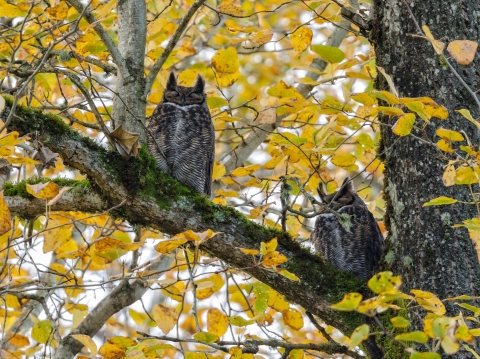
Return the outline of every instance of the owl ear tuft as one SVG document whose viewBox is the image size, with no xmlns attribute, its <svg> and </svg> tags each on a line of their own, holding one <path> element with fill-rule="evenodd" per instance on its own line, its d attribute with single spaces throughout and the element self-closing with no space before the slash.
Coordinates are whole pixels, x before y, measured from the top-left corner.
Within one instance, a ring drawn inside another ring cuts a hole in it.
<svg viewBox="0 0 480 359">
<path fill-rule="evenodd" d="M 323 203 L 326 203 L 326 199 L 325 198 L 327 195 L 325 191 L 324 186 L 325 185 L 321 184 L 317 187 L 317 192 L 319 196 Z"/>
<path fill-rule="evenodd" d="M 203 77 L 199 74 L 197 77 L 196 82 L 194 86 L 195 90 L 195 92 L 199 92 L 203 93 L 204 91 L 205 85 L 205 81 Z"/>
<path fill-rule="evenodd" d="M 339 191 L 340 192 L 338 197 L 346 194 L 347 193 L 354 193 L 355 191 L 354 186 L 353 188 L 353 183 L 350 178 L 351 177 L 346 177 L 343 181 Z"/>
<path fill-rule="evenodd" d="M 166 89 L 176 89 L 177 87 L 177 81 L 174 73 L 172 72 L 171 72 L 167 81 Z"/>
</svg>

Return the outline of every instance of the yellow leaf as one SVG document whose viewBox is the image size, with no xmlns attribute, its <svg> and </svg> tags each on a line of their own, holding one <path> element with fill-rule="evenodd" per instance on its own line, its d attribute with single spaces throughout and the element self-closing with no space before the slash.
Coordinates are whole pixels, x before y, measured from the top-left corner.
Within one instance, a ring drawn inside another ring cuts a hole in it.
<svg viewBox="0 0 480 359">
<path fill-rule="evenodd" d="M 63 220 L 53 219 L 49 219 L 48 226 L 50 229 L 45 230 L 44 235 L 43 252 L 46 253 L 56 250 L 64 245 L 71 237 L 73 225 L 64 225 Z"/>
<path fill-rule="evenodd" d="M 220 337 L 227 332 L 228 328 L 228 319 L 226 315 L 216 308 L 211 308 L 207 313 L 207 331 Z"/>
<path fill-rule="evenodd" d="M 254 164 L 256 165 L 253 165 L 245 167 L 241 167 L 237 168 L 231 172 L 231 176 L 234 177 L 240 177 L 247 176 L 260 169 L 262 166 L 258 164 Z"/>
<path fill-rule="evenodd" d="M 392 129 L 392 130 L 396 135 L 400 136 L 404 136 L 409 135 L 414 125 L 416 117 L 415 114 L 411 113 L 407 113 L 400 117 L 395 124 Z"/>
<path fill-rule="evenodd" d="M 464 139 L 463 135 L 457 131 L 449 130 L 442 128 L 438 128 L 436 131 L 437 136 L 438 136 L 445 140 L 450 141 L 463 141 Z"/>
<path fill-rule="evenodd" d="M 280 294 L 274 290 L 268 290 L 268 296 L 267 305 L 275 310 L 279 312 L 283 312 L 289 309 L 290 305 L 289 303 L 285 301 L 284 296 Z"/>
<path fill-rule="evenodd" d="M 460 166 L 462 167 L 457 168 L 455 178 L 455 184 L 474 184 L 479 182 L 475 173 L 471 167 L 464 166 Z"/>
<path fill-rule="evenodd" d="M 467 40 L 455 40 L 450 42 L 447 48 L 447 50 L 458 63 L 462 65 L 466 65 L 470 64 L 473 60 L 475 56 L 476 50 L 477 52 L 478 43 L 473 41 Z"/>
<path fill-rule="evenodd" d="M 425 25 L 423 25 L 422 28 L 426 35 L 426 37 L 431 43 L 433 47 L 435 52 L 439 55 L 441 55 L 445 46 L 445 44 L 444 43 L 440 41 L 435 39 L 431 33 L 429 28 Z"/>
<path fill-rule="evenodd" d="M 93 355 L 91 356 L 96 356 L 98 351 L 97 352 L 97 347 L 95 342 L 92 339 L 92 338 L 87 335 L 79 334 L 72 334 L 71 336 L 81 343 L 91 351 L 89 352 Z"/>
<path fill-rule="evenodd" d="M 19 348 L 27 346 L 30 344 L 28 337 L 24 336 L 20 334 L 16 334 L 8 338 L 8 345 L 11 345 L 16 348 Z"/>
<path fill-rule="evenodd" d="M 167 307 L 160 304 L 156 304 L 153 308 L 152 312 L 152 316 L 157 324 L 157 326 L 161 329 L 164 334 L 168 334 L 175 326 L 177 323 L 179 314 L 176 309 Z"/>
<path fill-rule="evenodd" d="M 442 177 L 443 182 L 446 187 L 449 187 L 455 184 L 454 180 L 455 178 L 455 174 L 456 174 L 454 165 L 448 165 L 446 168 L 444 173 Z"/>
<path fill-rule="evenodd" d="M 4 0 L 0 0 L 0 8 L 3 16 L 10 18 L 20 17 L 21 16 L 25 16 L 25 11 L 23 11 L 18 7 L 14 5 L 8 3 Z"/>
<path fill-rule="evenodd" d="M 272 203 L 268 203 L 268 204 L 261 206 L 259 206 L 255 208 L 250 211 L 250 214 L 255 217 L 258 217 L 264 213 L 265 211 Z"/>
<path fill-rule="evenodd" d="M 287 309 L 289 310 L 283 312 L 283 319 L 285 324 L 296 330 L 297 330 L 301 329 L 304 325 L 304 323 L 302 315 L 298 310 L 291 308 Z"/>
<path fill-rule="evenodd" d="M 478 129 L 480 129 L 480 123 L 474 119 L 469 110 L 467 109 L 462 109 L 457 111 L 458 112 L 468 120 L 474 124 L 477 128 Z"/>
<path fill-rule="evenodd" d="M 26 186 L 28 194 L 29 193 L 33 196 L 37 198 L 40 198 L 49 199 L 53 198 L 59 193 L 60 187 L 55 184 L 55 183 L 50 181 L 50 182 L 43 184 L 45 183 L 40 183 L 33 185 L 27 184 Z"/>
<path fill-rule="evenodd" d="M 222 277 L 218 274 L 211 275 L 212 276 L 195 281 L 197 287 L 196 294 L 198 299 L 204 299 L 210 297 L 214 293 L 221 289 L 225 283 Z"/>
<path fill-rule="evenodd" d="M 0 237 L 11 230 L 11 215 L 3 196 L 3 191 L 1 191 L 0 194 Z"/>
<path fill-rule="evenodd" d="M 56 20 L 64 20 L 67 16 L 68 11 L 68 7 L 64 1 L 61 1 L 55 6 L 47 9 L 46 11 L 50 16 L 52 18 Z"/>
<path fill-rule="evenodd" d="M 350 293 L 345 295 L 343 299 L 338 303 L 331 305 L 330 308 L 341 311 L 351 311 L 356 310 L 356 309 L 362 300 L 362 295 L 359 293 Z"/>
<path fill-rule="evenodd" d="M 260 254 L 260 251 L 255 249 L 241 248 L 239 248 L 240 251 L 245 254 L 250 255 L 256 255 Z"/>
<path fill-rule="evenodd" d="M 225 166 L 216 161 L 214 164 L 212 179 L 215 180 L 219 178 L 224 176 L 226 174 L 226 170 Z"/>
<path fill-rule="evenodd" d="M 276 248 L 278 244 L 278 242 L 277 238 L 273 238 L 268 242 L 264 243 L 263 241 L 261 244 L 261 249 L 262 247 L 261 254 L 263 255 L 267 254 L 267 253 L 275 251 Z"/>
<path fill-rule="evenodd" d="M 177 79 L 178 85 L 192 87 L 196 82 L 198 75 L 202 75 L 202 71 L 198 69 L 188 69 L 184 71 L 183 71 L 179 74 Z"/>
<path fill-rule="evenodd" d="M 127 350 L 109 342 L 108 342 L 104 344 L 103 344 L 99 350 L 98 354 L 99 354 L 105 359 L 112 359 L 123 358 L 126 351 Z"/>
<path fill-rule="evenodd" d="M 354 165 L 356 161 L 356 157 L 353 155 L 349 153 L 345 153 L 343 154 L 336 154 L 332 157 L 331 162 L 336 166 L 345 168 Z"/>
<path fill-rule="evenodd" d="M 445 152 L 452 153 L 456 152 L 455 151 L 450 145 L 450 142 L 448 142 L 442 139 L 443 140 L 439 140 L 436 144 L 438 148 Z"/>
<path fill-rule="evenodd" d="M 351 97 L 354 101 L 361 103 L 365 105 L 372 105 L 377 103 L 376 99 L 364 92 L 362 93 L 356 94 L 352 94 Z"/>
<path fill-rule="evenodd" d="M 97 21 L 109 15 L 115 7 L 116 3 L 116 0 L 111 0 L 107 3 L 101 4 L 103 5 L 101 8 L 96 14 Z"/>
<path fill-rule="evenodd" d="M 415 295 L 417 303 L 425 309 L 434 313 L 438 315 L 445 315 L 446 311 L 445 307 L 441 300 L 432 293 L 424 291 L 412 289 L 410 292 Z"/>
<path fill-rule="evenodd" d="M 222 87 L 227 87 L 231 85 L 236 81 L 237 81 L 240 76 L 240 71 L 236 71 L 236 72 L 232 74 L 228 73 L 224 73 L 218 72 L 215 74 L 217 83 Z"/>
<path fill-rule="evenodd" d="M 277 251 L 273 251 L 266 254 L 263 259 L 262 264 L 265 266 L 269 267 L 273 266 L 277 266 L 287 261 L 288 259 L 287 257 Z"/>
<path fill-rule="evenodd" d="M 237 51 L 234 47 L 230 47 L 224 50 L 219 50 L 213 57 L 211 61 L 212 65 L 216 72 L 226 74 L 235 74 L 239 69 L 239 63 Z"/>
<path fill-rule="evenodd" d="M 301 28 L 297 30 L 292 34 L 290 35 L 290 39 L 292 43 L 292 45 L 297 55 L 298 59 L 302 53 L 310 46 L 313 34 L 312 30 L 310 28 L 306 27 L 301 27 Z"/>
<path fill-rule="evenodd" d="M 272 29 L 267 29 L 253 34 L 248 37 L 249 40 L 257 47 L 262 45 L 268 42 L 272 39 L 274 33 Z"/>
<path fill-rule="evenodd" d="M 227 14 L 237 16 L 241 16 L 243 15 L 245 11 L 239 7 L 235 5 L 232 1 L 223 1 L 222 2 L 217 8 L 218 11 Z"/>
<path fill-rule="evenodd" d="M 182 238 L 180 239 L 176 239 L 163 241 L 158 244 L 155 248 L 156 251 L 162 253 L 162 254 L 166 254 L 170 252 L 176 248 L 189 241 L 187 238 Z"/>
<path fill-rule="evenodd" d="M 217 195 L 225 197 L 238 197 L 239 195 L 239 193 L 238 192 L 233 190 L 228 190 L 220 189 L 215 192 L 216 196 Z"/>
</svg>

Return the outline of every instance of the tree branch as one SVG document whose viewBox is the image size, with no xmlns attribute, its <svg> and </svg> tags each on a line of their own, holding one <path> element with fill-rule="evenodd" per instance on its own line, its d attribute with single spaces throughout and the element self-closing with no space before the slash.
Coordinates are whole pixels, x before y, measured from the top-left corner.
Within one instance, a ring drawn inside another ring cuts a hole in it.
<svg viewBox="0 0 480 359">
<path fill-rule="evenodd" d="M 84 17 L 89 24 L 94 24 L 93 28 L 104 44 L 107 48 L 112 57 L 113 62 L 114 62 L 119 70 L 123 75 L 124 78 L 128 78 L 130 75 L 125 61 L 112 39 L 105 30 L 99 22 L 98 23 L 92 13 L 88 11 L 84 11 L 85 6 L 78 0 L 65 0 L 80 13 L 84 12 Z"/>
<path fill-rule="evenodd" d="M 110 317 L 122 309 L 132 304 L 141 298 L 147 292 L 148 288 L 145 281 L 146 277 L 141 279 L 136 280 L 131 283 L 125 279 L 91 311 L 88 315 L 78 326 L 75 330 L 61 340 L 58 348 L 55 353 L 54 359 L 68 359 L 72 358 L 85 346 L 70 335 L 75 334 L 83 334 L 92 337 L 97 333 Z M 168 256 L 163 256 L 160 260 L 146 268 L 150 271 L 167 271 L 174 259 Z"/>
<path fill-rule="evenodd" d="M 366 285 L 351 274 L 338 271 L 295 241 L 286 233 L 273 228 L 267 228 L 250 221 L 234 209 L 213 204 L 205 197 L 185 187 L 157 169 L 155 159 L 147 154 L 143 147 L 139 157 L 124 161 L 118 153 L 109 152 L 93 141 L 74 131 L 56 116 L 20 106 L 8 129 L 18 131 L 21 136 L 36 130 L 40 134 L 42 143 L 53 151 L 59 153 L 65 164 L 73 167 L 86 174 L 94 189 L 104 197 L 110 206 L 126 201 L 125 205 L 113 211 L 114 216 L 123 218 L 133 224 L 140 224 L 160 230 L 165 233 L 176 234 L 189 229 L 199 232 L 209 229 L 220 233 L 201 245 L 201 249 L 235 267 L 240 268 L 284 295 L 289 301 L 300 305 L 327 323 L 345 332 L 349 333 L 363 321 L 359 313 L 335 312 L 329 308 L 330 304 L 340 301 L 345 293 L 361 290 Z M 300 281 L 293 281 L 268 268 L 259 265 L 261 258 L 243 254 L 238 248 L 259 248 L 261 242 L 266 242 L 275 237 L 279 240 L 277 250 L 290 259 L 282 267 L 299 277 Z M 1 117 L 6 116 L 11 108 L 11 98 L 6 98 L 7 106 Z"/>
<path fill-rule="evenodd" d="M 158 73 L 180 39 L 188 24 L 193 16 L 200 7 L 204 4 L 206 0 L 196 0 L 190 7 L 185 15 L 180 22 L 178 27 L 174 33 L 172 37 L 165 48 L 163 52 L 152 67 L 149 73 L 146 78 L 146 80 L 144 96 L 145 100 L 153 84 Z"/>
</svg>

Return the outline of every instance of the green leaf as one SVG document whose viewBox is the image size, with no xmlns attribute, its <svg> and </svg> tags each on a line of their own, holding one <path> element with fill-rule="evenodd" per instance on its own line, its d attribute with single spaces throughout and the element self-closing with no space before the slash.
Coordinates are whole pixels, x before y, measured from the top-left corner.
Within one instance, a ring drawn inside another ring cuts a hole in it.
<svg viewBox="0 0 480 359">
<path fill-rule="evenodd" d="M 359 293 L 350 293 L 345 295 L 343 299 L 338 303 L 331 305 L 330 308 L 341 311 L 352 311 L 356 310 L 362 299 L 362 295 Z"/>
<path fill-rule="evenodd" d="M 362 341 L 368 338 L 370 329 L 368 325 L 364 324 L 356 328 L 352 334 L 350 339 L 349 348 L 351 350 L 358 346 Z"/>
<path fill-rule="evenodd" d="M 396 340 L 407 341 L 411 341 L 420 343 L 425 344 L 427 343 L 429 338 L 428 337 L 424 332 L 418 331 L 413 331 L 415 332 L 404 333 L 396 335 L 395 338 Z"/>
<path fill-rule="evenodd" d="M 253 291 L 256 298 L 253 307 L 256 315 L 264 312 L 266 309 L 269 296 L 268 291 L 270 288 L 266 285 L 265 284 L 260 282 L 257 282 L 253 284 Z"/>
<path fill-rule="evenodd" d="M 373 276 L 368 282 L 368 286 L 373 292 L 377 294 L 388 291 L 392 290 L 392 289 L 400 287 L 402 283 L 400 276 L 393 276 L 393 272 L 386 271 L 385 272 L 381 272 Z"/>
<path fill-rule="evenodd" d="M 232 316 L 228 318 L 229 323 L 235 326 L 242 327 L 247 326 L 254 323 L 254 320 L 247 320 L 240 316 Z"/>
<path fill-rule="evenodd" d="M 441 359 L 441 357 L 438 353 L 430 352 L 414 352 L 410 355 L 410 359 Z"/>
<path fill-rule="evenodd" d="M 322 59 L 330 63 L 338 63 L 342 62 L 345 58 L 345 55 L 343 51 L 336 47 L 327 46 L 323 45 L 312 45 L 311 47 L 313 51 L 319 55 Z"/>
<path fill-rule="evenodd" d="M 47 343 L 52 333 L 53 329 L 51 322 L 48 320 L 43 320 L 34 325 L 32 329 L 32 338 L 36 341 L 43 344 Z"/>
<path fill-rule="evenodd" d="M 213 343 L 218 341 L 219 339 L 220 338 L 216 335 L 208 332 L 199 332 L 195 334 L 194 333 L 193 338 L 196 340 L 202 342 L 209 343 Z"/>
<path fill-rule="evenodd" d="M 408 327 L 410 323 L 408 319 L 398 316 L 390 319 L 390 322 L 391 320 L 393 326 L 397 328 L 404 328 Z"/>
<path fill-rule="evenodd" d="M 453 204 L 458 202 L 458 200 L 451 198 L 443 196 L 441 196 L 423 204 L 423 207 L 440 205 L 444 205 Z"/>
<path fill-rule="evenodd" d="M 478 181 L 476 176 L 475 173 L 471 167 L 463 166 L 461 166 L 456 170 L 455 179 L 454 178 L 455 184 L 476 184 Z"/>
<path fill-rule="evenodd" d="M 455 304 L 463 308 L 464 308 L 473 312 L 475 317 L 479 316 L 480 314 L 480 308 L 464 303 L 457 303 Z"/>
<path fill-rule="evenodd" d="M 468 120 L 474 124 L 479 130 L 480 128 L 480 123 L 474 119 L 469 110 L 465 109 L 457 110 L 457 112 L 458 112 Z"/>
<path fill-rule="evenodd" d="M 429 122 L 429 119 L 427 115 L 424 110 L 424 105 L 422 102 L 418 101 L 413 101 L 409 102 L 406 102 L 404 105 L 409 109 L 414 112 L 422 119 L 427 122 Z"/>
</svg>

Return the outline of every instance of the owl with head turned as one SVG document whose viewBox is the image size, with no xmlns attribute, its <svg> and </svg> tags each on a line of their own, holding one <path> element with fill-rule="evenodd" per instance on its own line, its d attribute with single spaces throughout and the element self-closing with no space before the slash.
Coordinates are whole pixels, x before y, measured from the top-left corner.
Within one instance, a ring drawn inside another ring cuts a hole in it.
<svg viewBox="0 0 480 359">
<path fill-rule="evenodd" d="M 147 138 L 147 146 L 149 153 L 156 158 L 160 170 L 170 174 L 181 183 L 210 197 L 215 147 L 214 129 L 206 100 L 204 79 L 199 75 L 193 87 L 179 86 L 173 71 L 168 79 L 162 99 L 155 110 L 148 125 Z"/>
<path fill-rule="evenodd" d="M 384 238 L 374 216 L 369 212 L 365 203 L 355 191 L 351 180 L 347 177 L 343 182 L 339 190 L 332 194 L 326 194 L 322 187 L 318 187 L 318 193 L 322 201 L 328 208 L 341 214 L 345 213 L 349 215 L 351 224 L 349 231 L 342 227 L 337 217 L 332 213 L 324 212 L 317 216 L 311 238 L 316 250 L 320 254 L 337 269 L 342 271 L 351 272 L 363 280 L 367 280 L 375 274 L 385 246 Z"/>
</svg>

